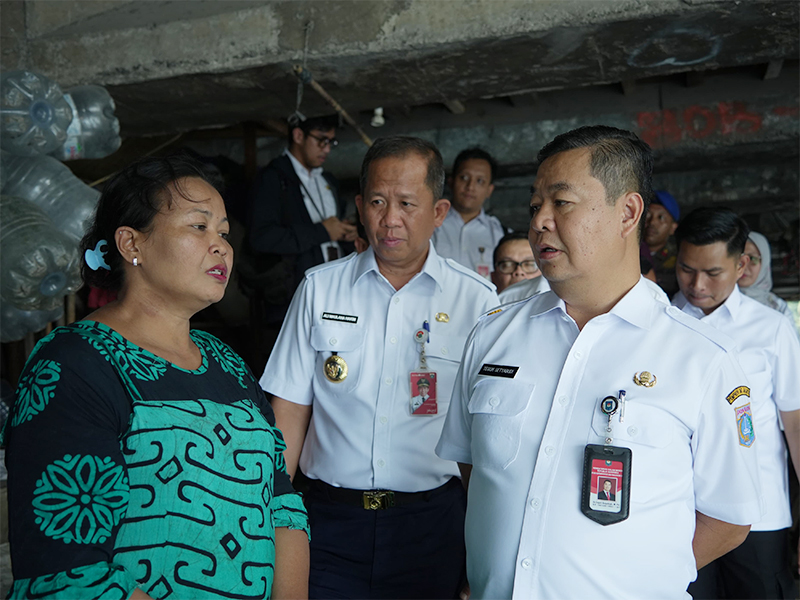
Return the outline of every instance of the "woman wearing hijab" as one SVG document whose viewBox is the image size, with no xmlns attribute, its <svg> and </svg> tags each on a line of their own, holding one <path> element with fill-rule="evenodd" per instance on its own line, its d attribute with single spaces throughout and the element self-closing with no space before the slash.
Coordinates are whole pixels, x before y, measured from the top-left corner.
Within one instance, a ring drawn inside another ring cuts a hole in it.
<svg viewBox="0 0 800 600">
<path fill-rule="evenodd" d="M 772 292 L 771 253 L 769 242 L 765 236 L 756 232 L 751 232 L 745 247 L 745 254 L 749 256 L 750 260 L 738 282 L 740 290 L 746 295 L 759 302 L 784 314 L 794 323 L 794 315 L 785 301 Z"/>
</svg>

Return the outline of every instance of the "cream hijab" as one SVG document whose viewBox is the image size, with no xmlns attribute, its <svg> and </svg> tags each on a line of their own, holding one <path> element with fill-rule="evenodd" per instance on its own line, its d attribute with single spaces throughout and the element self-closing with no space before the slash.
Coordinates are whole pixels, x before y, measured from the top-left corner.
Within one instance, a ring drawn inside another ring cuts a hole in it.
<svg viewBox="0 0 800 600">
<path fill-rule="evenodd" d="M 773 294 L 771 292 L 773 286 L 771 270 L 771 252 L 769 242 L 765 236 L 756 232 L 750 232 L 748 239 L 755 244 L 759 251 L 761 258 L 761 268 L 757 277 L 753 284 L 748 287 L 740 287 L 741 292 L 765 305 L 771 306 L 770 298 Z"/>
</svg>

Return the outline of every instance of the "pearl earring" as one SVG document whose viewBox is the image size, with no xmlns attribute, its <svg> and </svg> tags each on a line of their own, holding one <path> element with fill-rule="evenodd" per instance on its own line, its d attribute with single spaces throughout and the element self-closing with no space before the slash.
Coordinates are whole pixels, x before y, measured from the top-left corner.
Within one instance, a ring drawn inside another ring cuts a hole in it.
<svg viewBox="0 0 800 600">
<path fill-rule="evenodd" d="M 138 266 L 139 264 L 138 258 L 136 257 L 134 257 L 132 263 L 134 267 Z"/>
</svg>

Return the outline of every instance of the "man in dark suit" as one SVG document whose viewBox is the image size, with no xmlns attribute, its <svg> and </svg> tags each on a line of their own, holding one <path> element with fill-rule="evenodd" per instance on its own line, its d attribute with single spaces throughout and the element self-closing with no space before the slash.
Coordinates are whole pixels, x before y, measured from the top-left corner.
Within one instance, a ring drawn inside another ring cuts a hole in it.
<svg viewBox="0 0 800 600">
<path fill-rule="evenodd" d="M 603 489 L 598 491 L 598 500 L 615 501 L 615 493 L 611 491 L 612 489 L 612 480 L 606 479 L 603 483 Z"/>
<path fill-rule="evenodd" d="M 308 268 L 343 256 L 353 250 L 349 243 L 344 248 L 339 244 L 352 242 L 356 236 L 355 226 L 344 221 L 345 203 L 339 196 L 337 180 L 329 173 L 323 171 L 322 166 L 331 151 L 337 144 L 335 137 L 337 120 L 329 117 L 300 119 L 293 115 L 289 123 L 289 143 L 286 151 L 260 171 L 255 183 L 248 221 L 247 241 L 238 267 L 245 287 L 252 288 L 261 302 L 267 327 L 280 326 L 294 292 Z"/>
</svg>

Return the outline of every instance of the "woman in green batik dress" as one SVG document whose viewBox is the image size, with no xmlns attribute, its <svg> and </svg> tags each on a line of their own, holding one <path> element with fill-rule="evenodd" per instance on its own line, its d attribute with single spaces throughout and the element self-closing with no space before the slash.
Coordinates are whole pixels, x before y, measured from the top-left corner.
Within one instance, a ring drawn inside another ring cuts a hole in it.
<svg viewBox="0 0 800 600">
<path fill-rule="evenodd" d="M 120 172 L 105 188 L 92 226 L 83 241 L 85 282 L 118 293 L 118 298 L 81 321 L 55 330 L 35 347 L 20 380 L 16 402 L 6 428 L 11 547 L 14 581 L 10 598 L 274 598 L 307 596 L 308 534 L 306 513 L 285 472 L 282 452 L 285 446 L 265 396 L 247 366 L 229 347 L 207 333 L 190 330 L 190 317 L 223 297 L 232 267 L 233 253 L 227 239 L 229 226 L 223 201 L 201 165 L 185 154 L 145 159 Z"/>
</svg>

